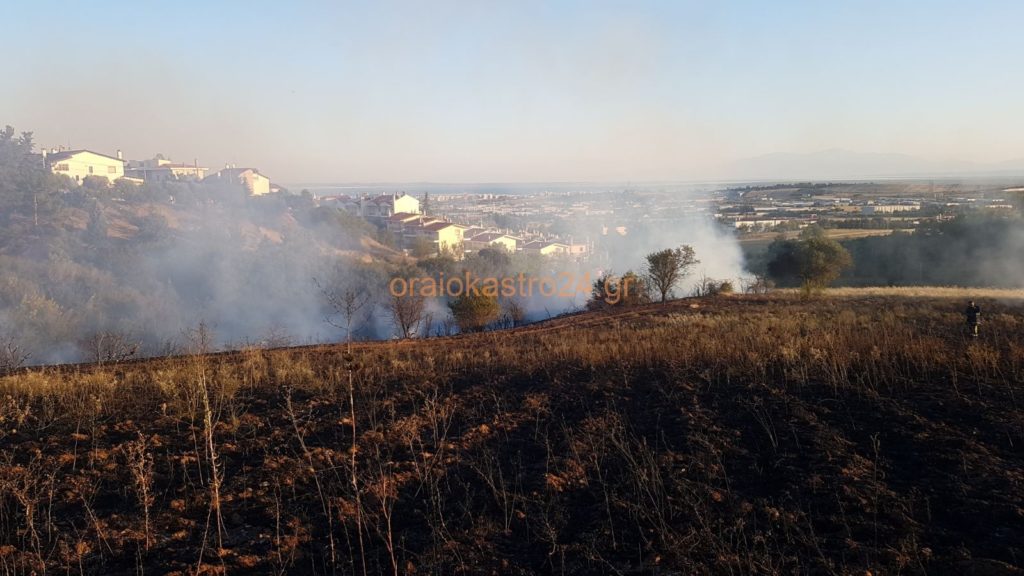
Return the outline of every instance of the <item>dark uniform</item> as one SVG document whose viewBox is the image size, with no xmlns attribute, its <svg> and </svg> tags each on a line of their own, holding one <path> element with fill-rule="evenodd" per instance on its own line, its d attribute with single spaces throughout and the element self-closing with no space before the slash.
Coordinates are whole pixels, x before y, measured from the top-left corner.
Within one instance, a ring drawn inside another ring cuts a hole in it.
<svg viewBox="0 0 1024 576">
<path fill-rule="evenodd" d="M 966 319 L 969 332 L 972 337 L 977 337 L 979 332 L 978 328 L 980 321 L 981 311 L 980 307 L 975 304 L 972 300 L 968 305 L 964 312 Z"/>
</svg>

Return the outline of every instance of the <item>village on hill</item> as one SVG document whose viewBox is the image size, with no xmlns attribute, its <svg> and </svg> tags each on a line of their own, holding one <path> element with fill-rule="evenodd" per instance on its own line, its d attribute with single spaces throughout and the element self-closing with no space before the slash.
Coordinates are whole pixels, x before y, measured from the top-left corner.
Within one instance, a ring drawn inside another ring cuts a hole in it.
<svg viewBox="0 0 1024 576">
<path fill-rule="evenodd" d="M 419 199 L 403 192 L 389 194 L 329 195 L 311 197 L 318 205 L 337 209 L 361 218 L 396 237 L 400 248 L 417 256 L 442 255 L 458 260 L 483 248 L 501 249 L 509 253 L 567 257 L 584 260 L 590 252 L 588 243 L 578 243 L 535 231 L 503 229 L 465 224 L 426 214 Z M 88 179 L 109 185 L 118 182 L 137 184 L 172 182 L 195 182 L 203 184 L 222 184 L 242 186 L 250 197 L 287 192 L 285 188 L 275 183 L 257 168 L 228 165 L 216 171 L 194 163 L 176 163 L 159 155 L 147 160 L 127 160 L 120 149 L 111 155 L 84 149 L 71 150 L 59 147 L 42 150 L 38 155 L 52 173 L 65 176 L 80 184 Z"/>
<path fill-rule="evenodd" d="M 888 235 L 895 231 L 909 233 L 967 214 L 1012 214 L 1014 189 L 997 182 L 966 185 L 957 181 L 883 181 L 732 185 L 580 185 L 559 189 L 554 185 L 525 191 L 488 193 L 440 189 L 432 195 L 424 191 L 420 197 L 402 191 L 345 193 L 329 188 L 323 194 L 300 191 L 315 206 L 333 209 L 370 224 L 394 248 L 416 258 L 439 256 L 460 260 L 485 248 L 513 254 L 544 256 L 602 267 L 639 240 L 636 236 L 659 237 L 666 234 L 658 228 L 679 229 L 697 222 L 716 222 L 723 233 L 737 236 L 752 260 L 778 235 L 791 236 L 810 227 L 824 228 L 830 237 L 844 240 Z M 91 180 L 108 186 L 121 181 L 137 185 L 182 182 L 239 188 L 252 198 L 291 193 L 257 168 L 228 165 L 215 171 L 198 163 L 177 163 L 160 155 L 144 160 L 126 160 L 120 150 L 111 155 L 88 150 L 67 150 L 58 146 L 37 154 L 52 173 L 63 175 L 81 184 Z"/>
</svg>

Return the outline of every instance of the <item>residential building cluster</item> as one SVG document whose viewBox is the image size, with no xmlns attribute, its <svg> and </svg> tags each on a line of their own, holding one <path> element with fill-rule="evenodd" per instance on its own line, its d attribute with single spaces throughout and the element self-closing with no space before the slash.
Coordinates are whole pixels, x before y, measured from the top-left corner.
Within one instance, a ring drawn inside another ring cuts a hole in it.
<svg viewBox="0 0 1024 576">
<path fill-rule="evenodd" d="M 419 200 L 410 194 L 396 193 L 375 195 L 354 195 L 343 194 L 322 196 L 317 199 L 319 205 L 333 207 L 363 218 L 392 234 L 402 248 L 411 252 L 421 252 L 446 255 L 457 259 L 486 248 L 501 249 L 511 254 L 519 253 L 549 256 L 568 256 L 583 258 L 587 253 L 587 245 L 569 243 L 525 231 L 520 233 L 489 227 L 458 223 L 450 219 L 424 214 Z M 443 195 L 431 200 L 450 202 L 457 197 Z"/>
<path fill-rule="evenodd" d="M 276 185 L 256 168 L 240 167 L 229 165 L 219 171 L 213 172 L 195 162 L 191 164 L 175 163 L 159 155 L 151 159 L 141 160 L 125 160 L 120 149 L 113 156 L 85 149 L 70 150 L 62 148 L 43 149 L 40 155 L 48 169 L 53 173 L 66 176 L 79 183 L 84 182 L 86 178 L 101 178 L 112 184 L 118 180 L 136 184 L 178 181 L 191 181 L 207 183 L 229 183 L 243 186 L 253 197 L 281 191 L 281 187 Z"/>
<path fill-rule="evenodd" d="M 710 217 L 742 234 L 795 230 L 815 224 L 840 228 L 880 228 L 912 230 L 928 221 L 945 219 L 965 211 L 1007 211 L 1017 209 L 1007 198 L 1016 188 L 970 186 L 953 182 L 913 182 L 780 183 L 725 187 L 708 184 L 674 184 L 615 187 L 595 185 L 553 185 L 551 190 L 518 189 L 514 186 L 491 187 L 491 191 L 442 189 L 431 197 L 429 208 L 412 194 L 349 193 L 315 197 L 316 203 L 355 215 L 390 233 L 397 246 L 410 252 L 444 254 L 457 258 L 488 248 L 500 248 L 510 253 L 562 256 L 594 262 L 648 225 L 673 226 Z M 215 172 L 194 162 L 179 164 L 161 156 L 144 160 L 126 160 L 119 150 L 113 156 L 89 150 L 57 149 L 45 150 L 41 155 L 50 170 L 79 182 L 89 178 L 140 183 L 183 181 L 241 185 L 254 197 L 283 190 L 256 168 L 229 165 Z"/>
</svg>

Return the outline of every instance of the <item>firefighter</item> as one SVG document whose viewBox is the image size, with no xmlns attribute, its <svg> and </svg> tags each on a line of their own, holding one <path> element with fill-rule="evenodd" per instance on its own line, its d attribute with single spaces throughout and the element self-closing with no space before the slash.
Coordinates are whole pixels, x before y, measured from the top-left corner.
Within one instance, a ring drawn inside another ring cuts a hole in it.
<svg viewBox="0 0 1024 576">
<path fill-rule="evenodd" d="M 974 301 L 970 301 L 964 312 L 969 333 L 974 338 L 978 337 L 981 313 L 981 309 Z"/>
</svg>

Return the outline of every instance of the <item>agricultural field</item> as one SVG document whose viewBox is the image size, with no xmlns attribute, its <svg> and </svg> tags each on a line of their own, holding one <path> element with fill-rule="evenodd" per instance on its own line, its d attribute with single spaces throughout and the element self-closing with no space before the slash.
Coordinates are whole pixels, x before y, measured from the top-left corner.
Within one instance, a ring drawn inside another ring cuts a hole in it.
<svg viewBox="0 0 1024 576">
<path fill-rule="evenodd" d="M 764 248 L 777 238 L 793 239 L 799 236 L 800 230 L 793 231 L 748 233 L 739 237 L 738 241 L 747 248 L 753 247 Z M 860 238 L 890 235 L 894 231 L 890 229 L 827 229 L 822 232 L 827 237 L 837 241 L 841 241 Z"/>
<path fill-rule="evenodd" d="M 0 380 L 0 574 L 285 574 L 1020 574 L 1024 559 L 1024 293 L 1008 291 L 846 289 L 808 300 L 792 292 L 694 299 L 572 315 L 516 329 L 446 338 L 203 354 L 207 334 L 195 332 L 192 355 L 124 363 L 24 369 Z M 967 338 L 961 313 L 966 297 L 976 297 L 985 312 L 980 338 Z"/>
</svg>

